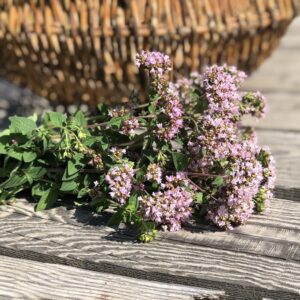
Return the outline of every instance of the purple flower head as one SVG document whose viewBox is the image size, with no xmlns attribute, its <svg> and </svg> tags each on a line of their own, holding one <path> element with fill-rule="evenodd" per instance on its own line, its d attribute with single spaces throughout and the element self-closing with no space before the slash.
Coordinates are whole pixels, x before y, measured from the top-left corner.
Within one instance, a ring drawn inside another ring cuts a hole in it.
<svg viewBox="0 0 300 300">
<path fill-rule="evenodd" d="M 263 178 L 260 184 L 260 186 L 259 190 L 254 199 L 256 206 L 256 211 L 261 212 L 268 208 L 269 201 L 273 196 L 273 190 L 275 186 L 276 177 L 275 166 L 275 162 L 273 157 L 270 152 L 270 150 L 266 147 L 264 147 L 257 150 L 257 158 L 260 162 L 262 164 L 263 170 Z"/>
<path fill-rule="evenodd" d="M 245 94 L 242 98 L 240 106 L 240 110 L 241 114 L 249 114 L 255 117 L 260 118 L 264 117 L 266 115 L 267 109 L 267 101 L 265 97 L 261 93 L 257 91 L 258 92 L 249 92 Z"/>
<path fill-rule="evenodd" d="M 139 122 L 137 118 L 133 117 L 130 118 L 130 119 L 123 121 L 121 129 L 121 132 L 126 135 L 134 135 L 135 131 L 135 129 L 138 129 L 139 127 Z"/>
<path fill-rule="evenodd" d="M 161 225 L 164 230 L 176 231 L 181 229 L 181 224 L 187 222 L 191 215 L 191 211 L 190 207 L 193 202 L 193 197 L 192 193 L 188 191 L 181 187 L 175 187 L 162 191 L 152 193 L 151 196 L 147 195 L 139 198 L 141 206 L 141 212 L 143 216 L 146 220 L 154 221 L 157 225 Z"/>
<path fill-rule="evenodd" d="M 183 115 L 184 113 L 182 105 L 177 95 L 169 91 L 169 93 L 164 95 L 163 102 L 164 100 L 164 105 L 161 110 L 163 114 L 167 117 L 167 121 L 164 125 L 160 123 L 157 126 L 157 132 L 159 139 L 169 141 L 175 138 L 178 134 L 180 130 L 183 126 Z"/>
<path fill-rule="evenodd" d="M 126 163 L 121 166 L 116 166 L 110 169 L 107 174 L 105 178 L 109 185 L 110 192 L 110 196 L 121 204 L 125 204 L 130 195 L 130 193 L 132 189 L 132 184 L 134 173 L 133 166 L 127 163 Z"/>
<path fill-rule="evenodd" d="M 171 70 L 171 62 L 169 56 L 162 53 L 153 51 L 153 52 L 143 50 L 142 52 L 137 54 L 136 57 L 136 64 L 138 68 L 142 67 L 150 71 L 150 74 L 155 77 L 161 78 L 166 72 Z"/>
<path fill-rule="evenodd" d="M 221 189 L 216 198 L 209 203 L 208 218 L 219 227 L 226 228 L 231 228 L 232 226 L 245 223 L 252 213 L 254 207 L 254 203 L 253 199 L 258 192 L 261 183 L 263 179 L 263 167 L 256 157 L 257 149 L 256 145 L 249 141 L 243 141 L 245 142 L 233 144 L 228 149 L 227 160 L 231 162 L 228 167 L 231 171 L 229 175 L 226 179 L 226 185 Z M 220 207 L 224 208 L 221 214 L 220 212 Z M 226 214 L 223 212 L 226 207 Z"/>
<path fill-rule="evenodd" d="M 162 171 L 159 165 L 152 163 L 154 164 L 150 164 L 147 168 L 146 179 L 149 181 L 155 181 L 160 184 L 162 181 Z"/>
</svg>

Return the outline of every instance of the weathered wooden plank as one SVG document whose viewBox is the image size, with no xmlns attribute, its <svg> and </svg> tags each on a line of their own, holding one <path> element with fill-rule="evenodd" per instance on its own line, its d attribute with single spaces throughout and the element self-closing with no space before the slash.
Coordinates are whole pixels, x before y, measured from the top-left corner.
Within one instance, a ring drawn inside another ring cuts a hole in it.
<svg viewBox="0 0 300 300">
<path fill-rule="evenodd" d="M 294 36 L 299 37 L 300 23 L 300 18 L 299 16 L 293 20 L 290 26 L 286 35 L 283 39 L 286 39 L 288 35 L 289 36 Z"/>
<path fill-rule="evenodd" d="M 0 268 L 0 280 L 1 284 L 0 293 L 0 298 L 7 299 L 90 299 L 110 299 L 117 300 L 134 299 L 138 300 L 147 299 L 163 299 L 167 300 L 172 299 L 184 300 L 201 299 L 220 299 L 225 293 L 221 291 L 216 291 L 183 285 L 169 284 L 156 282 L 104 273 L 84 270 L 68 266 L 30 261 L 31 260 L 13 258 L 5 256 L 0 256 L 1 265 Z"/>
<path fill-rule="evenodd" d="M 281 41 L 281 45 L 265 63 L 255 72 L 248 78 L 243 86 L 243 89 L 248 90 L 260 90 L 267 96 L 270 110 L 266 118 L 257 123 L 251 119 L 247 119 L 246 123 L 262 128 L 269 128 L 297 130 L 300 131 L 300 124 L 299 120 L 300 108 L 300 78 L 299 74 L 300 68 L 299 52 L 300 48 L 300 37 L 299 33 L 300 27 L 300 18 L 297 18 L 290 27 L 288 32 Z"/>
<path fill-rule="evenodd" d="M 300 217 L 296 210 L 300 210 L 300 202 L 296 202 L 280 199 L 276 199 L 272 204 L 270 211 L 265 215 L 257 215 L 252 217 L 246 226 L 242 226 L 229 233 L 219 232 L 213 232 L 213 228 L 201 225 L 191 225 L 188 230 L 179 233 L 173 233 L 161 234 L 161 236 L 167 239 L 183 241 L 190 243 L 195 243 L 212 247 L 221 243 L 223 248 L 237 251 L 245 251 L 248 253 L 255 253 L 275 257 L 290 259 L 300 260 L 299 240 L 300 234 Z M 77 222 L 74 218 L 77 216 L 91 214 L 92 224 L 96 223 L 97 217 L 93 217 L 92 213 L 81 210 L 77 213 L 73 210 L 66 211 L 63 207 L 56 211 L 59 217 L 53 218 L 54 212 L 50 210 L 47 217 L 47 212 L 41 213 L 32 213 L 32 216 L 37 216 L 43 220 L 37 220 L 20 215 L 14 214 L 14 210 L 20 212 L 19 206 L 26 207 L 22 200 L 13 207 L 7 207 L 0 220 L 0 226 L 6 231 L 41 239 L 51 240 L 60 243 L 60 238 L 67 242 L 71 242 L 67 239 L 73 235 L 66 232 L 57 234 L 60 229 L 60 223 L 52 224 L 49 228 L 47 220 L 51 219 L 56 220 L 60 219 L 64 223 L 70 222 L 73 225 L 82 226 L 89 223 Z M 89 240 L 97 240 L 100 234 L 96 232 L 89 232 L 86 238 L 88 239 L 85 243 L 91 247 L 93 246 L 88 243 Z M 105 235 L 114 234 L 114 229 L 107 227 L 103 227 L 100 232 Z M 35 233 L 37 227 L 43 229 L 43 233 L 39 232 Z M 88 227 L 84 228 L 95 231 L 95 227 Z M 61 237 L 58 239 L 53 240 L 53 237 Z M 27 206 L 28 212 L 32 206 Z M 77 245 L 69 244 L 70 247 Z M 13 219 L 10 214 L 14 215 Z M 71 232 L 75 229 L 72 227 Z"/>
<path fill-rule="evenodd" d="M 221 281 L 227 284 L 235 284 L 264 289 L 283 290 L 295 293 L 300 293 L 300 265 L 298 261 L 300 244 L 297 238 L 299 231 L 292 229 L 293 223 L 299 223 L 299 216 L 295 214 L 289 228 L 280 227 L 288 219 L 289 212 L 294 208 L 296 212 L 300 202 L 285 200 L 285 204 L 277 204 L 271 224 L 268 224 L 273 207 L 269 216 L 255 216 L 249 224 L 231 233 L 207 231 L 207 228 L 194 227 L 194 230 L 187 230 L 177 233 L 161 234 L 157 240 L 150 244 L 137 244 L 132 242 L 132 237 L 124 235 L 114 235 L 111 228 L 100 226 L 92 229 L 54 221 L 44 218 L 30 217 L 17 213 L 0 213 L 4 218 L 0 219 L 0 244 L 12 249 L 29 250 L 38 253 L 46 253 L 57 257 L 74 258 L 87 262 L 112 264 L 117 268 L 125 267 L 131 274 L 140 271 L 144 271 L 149 274 L 156 273 L 164 275 L 184 277 L 190 279 L 208 280 L 212 282 Z M 287 211 L 280 215 L 280 205 L 284 205 Z M 281 200 L 274 200 L 275 204 Z"/>
<path fill-rule="evenodd" d="M 243 86 L 243 89 L 248 90 L 258 90 L 265 93 L 265 94 L 278 92 L 280 93 L 284 92 L 289 93 L 299 93 L 300 89 L 299 81 L 300 82 L 299 76 L 295 76 L 299 70 L 300 66 L 299 55 L 298 51 L 290 50 L 275 51 L 270 60 L 263 64 L 261 68 L 249 78 Z"/>
</svg>

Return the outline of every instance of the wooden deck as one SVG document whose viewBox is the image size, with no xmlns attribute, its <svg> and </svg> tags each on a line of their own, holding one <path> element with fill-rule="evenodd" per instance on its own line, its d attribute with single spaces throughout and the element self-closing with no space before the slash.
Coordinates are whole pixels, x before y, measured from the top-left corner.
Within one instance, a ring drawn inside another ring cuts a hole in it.
<svg viewBox="0 0 300 300">
<path fill-rule="evenodd" d="M 278 177 L 275 197 L 271 202 L 271 207 L 266 214 L 253 216 L 246 225 L 235 229 L 230 233 L 215 231 L 210 227 L 196 225 L 176 233 L 160 233 L 157 240 L 149 244 L 135 243 L 131 233 L 117 233 L 112 229 L 102 225 L 101 219 L 89 211 L 68 209 L 64 207 L 55 208 L 46 212 L 35 213 L 31 204 L 24 200 L 20 200 L 13 206 L 0 207 L 0 299 L 256 299 L 300 299 L 300 43 L 300 19 L 297 19 L 291 27 L 281 46 L 267 62 L 246 82 L 246 88 L 262 90 L 268 97 L 270 104 L 270 112 L 266 119 L 259 123 L 253 123 L 258 131 L 260 143 L 270 145 L 277 162 Z"/>
</svg>

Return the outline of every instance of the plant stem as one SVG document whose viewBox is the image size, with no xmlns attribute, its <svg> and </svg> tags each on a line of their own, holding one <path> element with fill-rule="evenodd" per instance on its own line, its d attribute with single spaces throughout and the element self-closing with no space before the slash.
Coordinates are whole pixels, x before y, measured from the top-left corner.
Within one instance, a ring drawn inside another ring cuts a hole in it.
<svg viewBox="0 0 300 300">
<path fill-rule="evenodd" d="M 213 177 L 211 178 L 219 177 L 226 178 L 229 176 L 223 175 L 219 175 L 207 173 L 204 173 L 190 172 L 185 173 L 189 176 L 194 177 Z"/>
<path fill-rule="evenodd" d="M 98 123 L 87 125 L 87 128 L 94 128 L 99 126 L 99 127 L 108 125 L 110 121 L 108 121 L 106 122 Z M 139 116 L 133 118 L 140 119 L 151 119 L 156 117 L 156 115 L 152 114 L 153 115 Z"/>
</svg>

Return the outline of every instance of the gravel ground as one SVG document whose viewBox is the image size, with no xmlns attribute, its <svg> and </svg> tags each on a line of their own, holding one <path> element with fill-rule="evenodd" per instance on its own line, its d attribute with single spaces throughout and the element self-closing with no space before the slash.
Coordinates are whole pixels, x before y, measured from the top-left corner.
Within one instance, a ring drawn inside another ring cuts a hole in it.
<svg viewBox="0 0 300 300">
<path fill-rule="evenodd" d="M 0 129 L 3 129 L 7 127 L 9 123 L 9 117 L 14 115 L 29 116 L 35 113 L 40 115 L 44 112 L 52 110 L 63 112 L 67 111 L 71 113 L 77 111 L 77 106 L 75 105 L 65 106 L 51 103 L 50 101 L 42 97 L 38 96 L 33 93 L 28 89 L 19 88 L 19 87 L 13 84 L 2 78 L 0 78 Z M 83 105 L 79 108 L 83 111 L 87 111 L 88 107 L 85 105 Z"/>
</svg>

